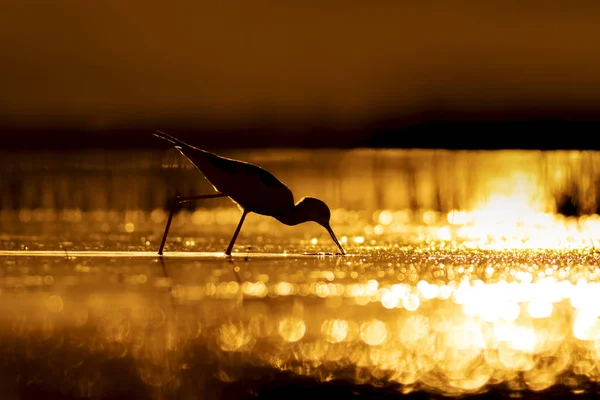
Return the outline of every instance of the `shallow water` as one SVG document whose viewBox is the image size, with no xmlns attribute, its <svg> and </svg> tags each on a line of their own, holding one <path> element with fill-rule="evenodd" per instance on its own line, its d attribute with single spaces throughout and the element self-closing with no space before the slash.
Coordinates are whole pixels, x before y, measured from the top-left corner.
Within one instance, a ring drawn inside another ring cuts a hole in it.
<svg viewBox="0 0 600 400">
<path fill-rule="evenodd" d="M 241 213 L 228 200 L 189 205 L 175 217 L 163 259 L 155 256 L 166 219 L 166 205 L 172 193 L 199 194 L 207 185 L 172 152 L 142 152 L 124 157 L 121 153 L 11 154 L 5 163 L 4 184 L 0 214 L 0 355 L 3 391 L 8 399 L 45 396 L 80 398 L 232 398 L 253 397 L 301 382 L 328 387 L 334 381 L 359 393 L 365 386 L 392 394 L 460 395 L 498 390 L 507 395 L 594 393 L 600 374 L 600 309 L 598 305 L 600 218 L 595 214 L 600 160 L 597 153 L 374 151 L 368 150 L 319 152 L 287 151 L 233 152 L 237 157 L 261 163 L 290 185 L 298 197 L 309 194 L 325 199 L 332 208 L 332 226 L 349 254 L 343 257 L 331 255 L 336 249 L 325 230 L 313 223 L 288 228 L 269 218 L 250 215 L 241 232 L 232 260 L 222 255 Z"/>
</svg>

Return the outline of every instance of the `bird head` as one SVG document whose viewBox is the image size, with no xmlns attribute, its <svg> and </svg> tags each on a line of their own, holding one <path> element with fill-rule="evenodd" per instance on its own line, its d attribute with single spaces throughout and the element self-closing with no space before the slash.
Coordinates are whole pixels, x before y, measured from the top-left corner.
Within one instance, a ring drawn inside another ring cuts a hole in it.
<svg viewBox="0 0 600 400">
<path fill-rule="evenodd" d="M 296 206 L 297 212 L 307 221 L 312 221 L 316 222 L 324 227 L 329 226 L 331 214 L 330 210 L 326 203 L 316 198 L 310 197 L 305 197 L 299 201 Z"/>
<path fill-rule="evenodd" d="M 324 227 L 329 233 L 342 254 L 345 254 L 345 252 L 335 235 L 330 225 L 331 212 L 326 203 L 318 199 L 310 197 L 305 197 L 298 202 L 296 206 L 297 213 L 306 221 L 313 221 Z"/>
</svg>

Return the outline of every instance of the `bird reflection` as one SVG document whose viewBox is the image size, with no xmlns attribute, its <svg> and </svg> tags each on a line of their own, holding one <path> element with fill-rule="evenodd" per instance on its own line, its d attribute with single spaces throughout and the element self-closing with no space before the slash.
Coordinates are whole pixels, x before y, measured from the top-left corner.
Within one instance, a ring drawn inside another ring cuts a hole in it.
<svg viewBox="0 0 600 400">
<path fill-rule="evenodd" d="M 236 263 L 232 257 L 229 261 L 232 267 L 232 271 L 238 283 L 241 284 L 242 282 L 239 273 L 240 268 Z"/>
<path fill-rule="evenodd" d="M 170 279 L 170 278 L 167 271 L 164 259 L 162 258 L 164 257 L 159 257 L 159 261 L 161 265 L 164 277 L 168 279 Z"/>
</svg>

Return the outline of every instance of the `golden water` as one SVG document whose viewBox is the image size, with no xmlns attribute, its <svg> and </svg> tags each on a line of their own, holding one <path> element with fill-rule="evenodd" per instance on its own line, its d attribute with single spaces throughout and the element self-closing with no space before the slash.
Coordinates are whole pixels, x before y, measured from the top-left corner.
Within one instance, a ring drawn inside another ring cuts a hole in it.
<svg viewBox="0 0 600 400">
<path fill-rule="evenodd" d="M 163 185 L 151 190 L 155 160 L 159 173 L 196 177 L 192 169 L 163 167 L 174 165 L 170 155 L 149 156 L 129 169 L 121 163 L 111 178 L 107 166 L 88 157 L 86 166 L 69 172 L 56 160 L 45 177 L 42 168 L 13 168 L 15 175 L 32 178 L 18 189 L 19 196 L 2 196 L 0 248 L 21 253 L 0 253 L 0 355 L 6 392 L 15 399 L 32 388 L 77 396 L 114 396 L 135 393 L 139 397 L 225 397 L 230 386 L 261 391 L 257 382 L 267 376 L 306 377 L 325 384 L 342 378 L 348 385 L 370 384 L 403 393 L 420 390 L 433 394 L 467 394 L 500 388 L 513 393 L 548 392 L 564 386 L 573 393 L 592 392 L 600 376 L 600 217 L 596 214 L 600 183 L 600 157 L 597 153 L 376 151 L 366 150 L 309 153 L 294 151 L 237 152 L 236 156 L 267 165 L 298 194 L 322 197 L 332 206 L 332 226 L 349 253 L 347 257 L 301 255 L 335 251 L 326 231 L 312 223 L 287 228 L 268 218 L 251 215 L 243 228 L 231 261 L 221 255 L 240 215 L 226 200 L 183 210 L 174 221 L 163 264 L 150 254 L 157 249 L 167 215 L 161 204 L 170 195 Z M 181 180 L 185 194 L 198 194 L 205 183 Z M 567 197 L 578 207 L 579 217 L 561 215 Z M 78 207 L 54 185 L 85 200 L 89 209 Z M 189 257 L 168 256 L 173 251 L 213 253 Z M 126 192 L 127 176 L 138 174 L 137 182 Z M 108 186 L 114 189 L 113 198 L 106 195 Z M 91 195 L 82 187 L 91 183 Z M 45 200 L 36 203 L 36 192 Z M 132 205 L 118 210 L 120 203 Z"/>
</svg>

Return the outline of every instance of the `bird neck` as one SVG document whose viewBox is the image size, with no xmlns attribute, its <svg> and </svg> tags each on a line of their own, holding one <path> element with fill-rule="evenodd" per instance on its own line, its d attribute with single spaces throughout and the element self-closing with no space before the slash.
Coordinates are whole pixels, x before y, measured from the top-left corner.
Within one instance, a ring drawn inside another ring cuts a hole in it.
<svg viewBox="0 0 600 400">
<path fill-rule="evenodd" d="M 296 205 L 287 213 L 275 216 L 276 219 L 285 225 L 292 226 L 309 221 L 309 220 L 304 214 L 301 209 Z"/>
</svg>

